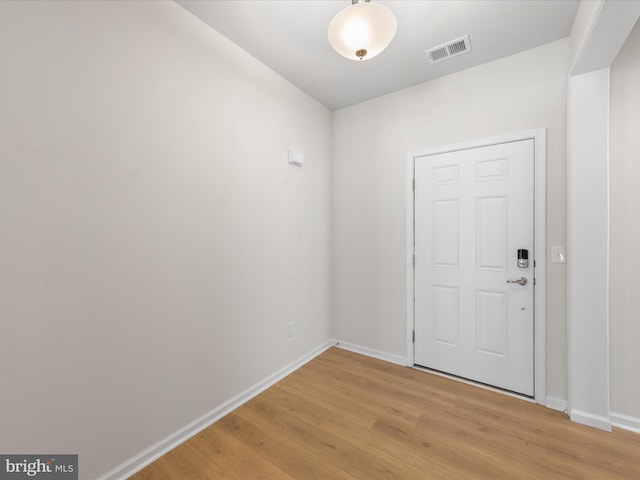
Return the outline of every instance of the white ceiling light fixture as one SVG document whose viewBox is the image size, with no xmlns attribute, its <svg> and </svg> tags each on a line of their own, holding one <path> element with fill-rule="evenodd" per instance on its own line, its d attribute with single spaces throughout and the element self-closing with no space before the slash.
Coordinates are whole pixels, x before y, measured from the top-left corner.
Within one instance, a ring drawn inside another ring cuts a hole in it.
<svg viewBox="0 0 640 480">
<path fill-rule="evenodd" d="M 352 0 L 352 4 L 342 10 L 331 20 L 328 30 L 328 39 L 333 48 L 340 54 L 349 59 L 358 61 L 371 59 L 383 51 L 392 42 L 397 30 L 397 19 L 391 10 L 381 4 L 373 4 L 368 0 Z"/>
</svg>

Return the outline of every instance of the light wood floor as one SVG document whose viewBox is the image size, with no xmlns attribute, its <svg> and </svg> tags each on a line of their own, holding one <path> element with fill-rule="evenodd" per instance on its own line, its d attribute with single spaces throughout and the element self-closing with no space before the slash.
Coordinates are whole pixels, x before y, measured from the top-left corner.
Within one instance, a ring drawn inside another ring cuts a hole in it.
<svg viewBox="0 0 640 480">
<path fill-rule="evenodd" d="M 376 360 L 333 347 L 283 380 L 172 451 L 134 476 L 133 480 L 198 479 L 285 479 L 289 480 L 380 479 L 460 480 L 467 479 L 570 479 L 589 480 L 640 479 L 640 435 L 620 430 L 609 433 L 572 423 L 561 413 L 517 399 L 426 373 Z"/>
</svg>

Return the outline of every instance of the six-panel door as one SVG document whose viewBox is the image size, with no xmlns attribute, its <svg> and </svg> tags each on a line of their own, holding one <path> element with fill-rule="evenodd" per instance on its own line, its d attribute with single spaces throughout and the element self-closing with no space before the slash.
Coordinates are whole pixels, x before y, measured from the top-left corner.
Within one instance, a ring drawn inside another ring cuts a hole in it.
<svg viewBox="0 0 640 480">
<path fill-rule="evenodd" d="M 530 396 L 534 395 L 534 282 L 533 276 L 534 242 L 534 140 L 513 142 L 415 158 L 415 364 L 424 366 Z M 530 262 L 527 268 L 518 268 L 518 249 L 528 249 Z"/>
</svg>

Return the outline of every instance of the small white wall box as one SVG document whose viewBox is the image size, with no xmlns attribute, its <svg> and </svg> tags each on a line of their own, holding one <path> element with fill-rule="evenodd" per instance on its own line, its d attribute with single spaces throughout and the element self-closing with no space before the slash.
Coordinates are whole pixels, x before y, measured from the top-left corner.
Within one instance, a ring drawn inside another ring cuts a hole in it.
<svg viewBox="0 0 640 480">
<path fill-rule="evenodd" d="M 299 152 L 292 148 L 288 148 L 288 163 L 292 165 L 300 167 L 303 165 L 304 161 L 304 157 L 303 153 Z"/>
</svg>

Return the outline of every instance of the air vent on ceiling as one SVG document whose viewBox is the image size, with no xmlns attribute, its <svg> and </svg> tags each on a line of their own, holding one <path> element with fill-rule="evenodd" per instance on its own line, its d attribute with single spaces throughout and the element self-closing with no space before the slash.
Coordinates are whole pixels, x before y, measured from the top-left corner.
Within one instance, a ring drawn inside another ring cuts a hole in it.
<svg viewBox="0 0 640 480">
<path fill-rule="evenodd" d="M 430 63 L 434 64 L 442 61 L 471 51 L 471 47 L 468 34 L 465 36 L 442 45 L 426 50 Z"/>
</svg>

